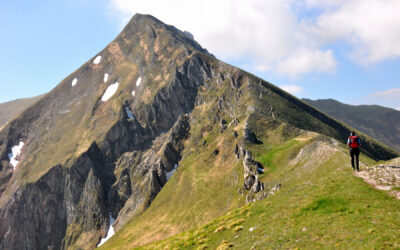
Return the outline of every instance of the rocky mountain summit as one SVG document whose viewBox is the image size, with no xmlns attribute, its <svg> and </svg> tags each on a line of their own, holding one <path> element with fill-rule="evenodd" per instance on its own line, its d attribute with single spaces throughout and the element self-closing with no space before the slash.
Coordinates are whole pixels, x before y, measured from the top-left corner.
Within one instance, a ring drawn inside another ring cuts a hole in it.
<svg viewBox="0 0 400 250">
<path fill-rule="evenodd" d="M 259 177 L 274 166 L 267 156 L 263 163 L 254 157 L 260 149 L 273 152 L 269 145 L 282 144 L 295 138 L 306 138 L 311 131 L 340 141 L 347 137 L 351 128 L 327 116 L 273 85 L 255 76 L 218 60 L 186 33 L 163 23 L 152 16 L 136 14 L 114 41 L 69 76 L 38 102 L 28 108 L 0 131 L 0 249 L 94 249 L 108 233 L 122 230 L 137 220 L 143 220 L 145 211 L 169 211 L 168 202 L 176 202 L 177 197 L 186 197 L 179 200 L 182 209 L 187 208 L 180 216 L 193 226 L 219 216 L 241 202 L 252 202 L 265 198 L 271 190 L 278 191 L 281 183 L 265 183 Z M 397 157 L 398 153 L 362 134 L 364 154 L 372 159 L 385 160 Z M 167 201 L 161 199 L 160 192 L 172 192 Z M 211 191 L 210 200 L 202 200 L 199 195 Z M 201 207 L 202 215 L 194 215 L 192 206 Z M 141 236 L 146 238 L 146 243 L 153 239 L 143 230 Z M 165 189 L 170 182 L 179 184 L 174 188 Z M 169 230 L 168 235 L 188 228 Z"/>
</svg>

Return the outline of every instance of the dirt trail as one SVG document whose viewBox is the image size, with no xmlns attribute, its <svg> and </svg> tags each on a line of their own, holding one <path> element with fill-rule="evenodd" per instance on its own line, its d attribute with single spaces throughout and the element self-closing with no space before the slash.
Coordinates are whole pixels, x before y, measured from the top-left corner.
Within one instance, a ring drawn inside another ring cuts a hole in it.
<svg viewBox="0 0 400 250">
<path fill-rule="evenodd" d="M 398 199 L 400 199 L 400 157 L 390 161 L 384 164 L 380 164 L 375 166 L 365 168 L 365 169 L 359 172 L 355 172 L 354 175 L 362 179 L 377 189 L 387 191 L 389 195 L 396 197 Z"/>
</svg>

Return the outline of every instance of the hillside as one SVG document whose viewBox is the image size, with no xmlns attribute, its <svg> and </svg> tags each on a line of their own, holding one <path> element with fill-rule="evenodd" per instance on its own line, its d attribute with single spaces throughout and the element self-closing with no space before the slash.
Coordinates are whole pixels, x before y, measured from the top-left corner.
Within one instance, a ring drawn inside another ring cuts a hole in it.
<svg viewBox="0 0 400 250">
<path fill-rule="evenodd" d="M 398 248 L 400 244 L 398 228 L 400 224 L 399 216 L 400 201 L 387 195 L 386 191 L 380 191 L 353 175 L 348 160 L 347 151 L 335 141 L 313 134 L 291 138 L 284 146 L 273 147 L 274 154 L 260 152 L 257 158 L 266 163 L 263 159 L 272 159 L 271 163 L 278 168 L 269 169 L 261 178 L 267 183 L 268 196 L 264 199 L 234 209 L 212 221 L 175 236 L 143 246 L 139 249 L 227 249 L 231 247 L 235 249 L 300 249 L 323 248 L 357 249 Z M 161 223 L 162 231 L 138 220 L 120 231 L 106 244 L 104 249 L 122 249 L 141 245 L 136 239 L 139 230 L 153 230 L 153 238 L 168 233 Z M 184 174 L 182 171 L 175 178 L 174 182 L 168 183 L 155 200 L 154 204 L 165 201 Z M 382 167 L 374 166 L 366 167 L 366 163 L 374 162 L 362 155 L 363 166 L 360 175 Z M 147 218 L 154 216 L 159 221 L 156 211 L 150 207 L 144 214 Z M 400 157 L 395 161 L 390 162 L 388 166 L 397 166 L 396 175 L 400 174 Z M 391 189 L 400 195 L 400 179 L 397 177 L 397 185 Z M 184 217 L 178 223 L 184 223 Z"/>
<path fill-rule="evenodd" d="M 400 152 L 400 125 L 400 111 L 376 105 L 362 105 L 356 106 L 344 104 L 332 99 L 325 99 L 317 100 L 303 99 L 303 101 L 313 106 L 331 116 L 351 126 Z"/>
<path fill-rule="evenodd" d="M 6 123 L 10 121 L 14 118 L 24 110 L 36 102 L 41 98 L 44 96 L 42 95 L 40 96 L 29 98 L 19 99 L 12 101 L 4 103 L 0 103 L 0 128 L 2 128 Z"/>
<path fill-rule="evenodd" d="M 294 174 L 300 179 L 293 167 L 304 166 L 311 175 L 320 162 L 325 162 L 329 153 L 343 150 L 344 145 L 337 142 L 344 142 L 352 128 L 333 119 L 273 85 L 249 73 L 220 61 L 185 33 L 148 15 L 136 14 L 114 41 L 66 78 L 46 96 L 23 112 L 0 131 L 0 235 L 0 249 L 93 249 L 116 231 L 116 236 L 104 244 L 105 249 L 113 244 L 134 247 L 160 240 L 205 224 L 242 205 L 266 198 L 276 182 L 282 183 L 282 190 L 296 184 L 283 181 Z M 372 163 L 376 160 L 387 160 L 400 156 L 397 152 L 361 133 L 363 158 Z M 324 182 L 316 182 L 315 193 L 330 187 Z M 315 149 L 317 154 L 314 158 L 303 158 Z M 344 163 L 344 153 L 336 158 Z M 369 188 L 366 184 L 360 188 L 365 192 Z M 339 165 L 329 165 L 324 172 Z M 332 146 L 320 147 L 321 143 L 327 143 Z M 294 160 L 294 164 L 287 164 L 288 159 Z"/>
</svg>

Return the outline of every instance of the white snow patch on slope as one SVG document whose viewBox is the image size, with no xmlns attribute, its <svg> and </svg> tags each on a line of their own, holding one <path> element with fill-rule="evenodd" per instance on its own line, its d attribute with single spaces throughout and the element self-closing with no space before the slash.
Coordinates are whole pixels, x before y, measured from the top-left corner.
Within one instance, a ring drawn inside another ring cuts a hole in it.
<svg viewBox="0 0 400 250">
<path fill-rule="evenodd" d="M 167 180 L 169 180 L 178 167 L 178 164 L 175 164 L 173 169 L 171 170 L 172 171 L 166 172 Z"/>
<path fill-rule="evenodd" d="M 111 98 L 116 92 L 119 86 L 119 83 L 117 82 L 115 83 L 110 85 L 106 90 L 101 99 L 104 103 L 105 102 Z"/>
<path fill-rule="evenodd" d="M 115 234 L 114 227 L 111 225 L 114 223 L 115 219 L 112 216 L 110 211 L 109 220 L 109 227 L 106 237 L 101 239 L 101 242 L 96 246 L 99 247 L 105 243 L 107 241 Z"/>
<path fill-rule="evenodd" d="M 73 85 L 71 86 L 75 86 L 77 84 L 78 80 L 77 78 L 74 78 L 71 84 Z"/>
<path fill-rule="evenodd" d="M 129 119 L 134 119 L 133 113 L 132 112 L 130 108 L 129 107 L 125 107 L 126 113 Z"/>
<path fill-rule="evenodd" d="M 108 80 L 108 76 L 110 76 L 106 73 L 105 75 L 104 73 L 104 77 L 103 81 L 106 83 Z"/>
<path fill-rule="evenodd" d="M 18 165 L 19 161 L 17 158 L 19 156 L 24 145 L 24 142 L 20 141 L 18 145 L 13 146 L 11 150 L 12 152 L 8 154 L 9 160 L 10 158 L 10 163 L 13 167 L 14 171 L 16 169 L 14 168 Z"/>
<path fill-rule="evenodd" d="M 136 82 L 136 86 L 139 86 L 141 83 L 142 78 L 140 77 L 139 77 Z"/>
<path fill-rule="evenodd" d="M 97 56 L 94 60 L 93 63 L 95 64 L 99 64 L 101 60 L 101 56 Z"/>
<path fill-rule="evenodd" d="M 132 96 L 135 96 L 135 91 L 132 91 Z"/>
<path fill-rule="evenodd" d="M 250 232 L 254 231 L 257 227 L 251 227 L 249 230 Z"/>
</svg>

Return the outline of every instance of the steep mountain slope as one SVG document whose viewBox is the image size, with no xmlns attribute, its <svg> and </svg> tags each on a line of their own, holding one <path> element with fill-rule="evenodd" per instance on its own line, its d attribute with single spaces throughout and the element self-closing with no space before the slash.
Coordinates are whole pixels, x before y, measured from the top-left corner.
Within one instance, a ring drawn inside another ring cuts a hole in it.
<svg viewBox="0 0 400 250">
<path fill-rule="evenodd" d="M 337 141 L 311 133 L 289 139 L 284 145 L 271 146 L 271 150 L 266 152 L 262 150 L 258 151 L 257 158 L 263 163 L 267 162 L 262 160 L 270 158 L 276 167 L 268 170 L 260 178 L 270 186 L 267 198 L 232 210 L 220 217 L 206 224 L 164 240 L 146 245 L 139 249 L 225 249 L 231 247 L 238 249 L 258 249 L 327 248 L 354 249 L 398 248 L 400 244 L 400 233 L 397 229 L 400 225 L 400 202 L 383 191 L 377 190 L 353 175 L 348 160 L 347 150 Z M 140 221 L 121 230 L 105 245 L 105 249 L 122 249 L 137 245 L 135 227 L 141 225 Z M 365 175 L 370 172 L 383 171 L 381 166 L 367 167 L 363 164 L 360 175 Z M 159 194 L 153 204 L 157 203 L 167 190 L 174 188 L 171 180 Z M 387 163 L 399 173 L 400 159 Z M 400 179 L 397 175 L 396 187 L 389 191 L 399 193 Z M 360 157 L 364 163 L 373 163 L 367 156 Z M 181 178 L 182 173 L 178 172 L 176 178 Z M 145 213 L 152 211 L 152 205 Z M 254 147 L 263 148 L 262 144 Z M 271 151 L 275 151 L 271 159 Z M 154 234 L 161 234 L 155 230 Z M 384 178 L 390 177 L 385 174 Z"/>
<path fill-rule="evenodd" d="M 190 36 L 147 15 L 135 15 L 119 36 L 102 51 L 61 82 L 56 88 L 0 131 L 0 221 L 0 249 L 94 248 L 107 233 L 123 228 L 128 223 L 153 219 L 145 216 L 147 211 L 156 211 L 164 220 L 155 219 L 150 224 L 165 231 L 159 235 L 160 239 L 210 220 L 245 202 L 264 198 L 267 194 L 259 175 L 267 166 L 269 159 L 263 164 L 252 157 L 259 148 L 270 151 L 269 145 L 279 145 L 297 136 L 307 134 L 304 130 L 314 131 L 344 141 L 351 129 L 334 120 L 276 87 L 248 73 L 219 61 L 194 41 Z M 361 134 L 364 143 L 363 152 L 373 159 L 388 159 L 398 156 L 396 152 Z M 139 244 L 149 242 L 145 237 L 153 231 L 145 227 L 137 234 Z M 170 227 L 178 216 L 187 220 L 179 227 Z M 157 195 L 167 183 L 171 183 L 167 196 Z M 187 174 L 178 179 L 174 171 Z M 161 198 L 149 208 L 156 196 Z M 212 200 L 203 198 L 205 194 L 212 196 Z"/>
<path fill-rule="evenodd" d="M 4 103 L 0 103 L 0 129 L 8 122 L 12 120 L 14 118 L 24 110 L 36 102 L 41 98 L 44 96 L 42 95 L 40 96 L 35 96 L 37 97 L 19 99 L 12 101 Z"/>
<path fill-rule="evenodd" d="M 356 106 L 344 104 L 332 99 L 325 99 L 317 100 L 303 99 L 303 101 L 313 106 L 331 116 L 349 125 L 397 150 L 400 151 L 400 111 L 376 105 L 362 105 Z"/>
</svg>

